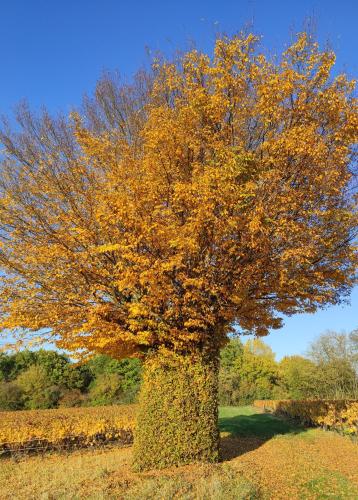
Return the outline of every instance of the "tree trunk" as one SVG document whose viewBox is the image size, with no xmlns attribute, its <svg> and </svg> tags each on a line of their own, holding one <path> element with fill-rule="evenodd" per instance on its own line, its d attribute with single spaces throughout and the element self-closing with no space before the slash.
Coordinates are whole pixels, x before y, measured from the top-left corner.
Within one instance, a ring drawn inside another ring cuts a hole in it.
<svg viewBox="0 0 358 500">
<path fill-rule="evenodd" d="M 165 354 L 160 351 L 148 357 L 144 365 L 144 375 L 139 400 L 139 408 L 134 438 L 134 469 L 140 471 L 195 462 L 217 462 L 219 457 L 218 402 L 218 354 L 192 354 L 180 355 L 166 352 Z"/>
</svg>

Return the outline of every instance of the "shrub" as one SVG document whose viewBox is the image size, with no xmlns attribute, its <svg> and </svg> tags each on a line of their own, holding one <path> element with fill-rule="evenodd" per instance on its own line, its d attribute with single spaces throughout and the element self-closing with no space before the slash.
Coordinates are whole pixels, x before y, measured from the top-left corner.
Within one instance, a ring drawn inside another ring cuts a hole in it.
<svg viewBox="0 0 358 500">
<path fill-rule="evenodd" d="M 254 402 L 254 406 L 294 420 L 304 425 L 313 426 L 320 426 L 327 429 L 335 430 L 353 435 L 358 435 L 358 402 L 350 400 L 258 400 Z"/>
</svg>

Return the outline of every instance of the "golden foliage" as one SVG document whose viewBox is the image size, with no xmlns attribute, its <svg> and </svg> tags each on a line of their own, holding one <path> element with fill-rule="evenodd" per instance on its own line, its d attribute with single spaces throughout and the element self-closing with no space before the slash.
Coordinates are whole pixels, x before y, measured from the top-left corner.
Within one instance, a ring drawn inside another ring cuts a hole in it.
<svg viewBox="0 0 358 500">
<path fill-rule="evenodd" d="M 345 434 L 354 435 L 358 435 L 358 402 L 347 400 L 258 400 L 253 402 L 255 407 L 274 412 L 274 413 L 295 419 L 305 425 L 310 425 L 319 426 L 338 431 Z"/>
<path fill-rule="evenodd" d="M 355 278 L 356 256 L 352 241 L 357 219 L 350 189 L 353 177 L 351 162 L 358 126 L 356 100 L 351 96 L 355 84 L 342 75 L 329 79 L 335 54 L 320 50 L 305 32 L 274 62 L 258 50 L 258 38 L 252 35 L 218 39 L 212 58 L 194 49 L 173 62 L 154 60 L 151 74 L 140 73 L 132 86 L 116 86 L 106 78 L 99 83 L 94 100 L 85 101 L 83 115 L 74 114 L 71 120 L 52 118 L 46 113 L 37 119 L 26 109 L 20 112 L 21 133 L 2 132 L 1 138 L 6 148 L 0 179 L 0 261 L 2 269 L 0 291 L 0 328 L 17 334 L 20 341 L 25 339 L 24 331 L 39 332 L 40 341 L 47 337 L 61 347 L 82 353 L 101 352 L 118 357 L 164 346 L 182 352 L 214 342 L 219 347 L 233 323 L 260 336 L 281 325 L 280 315 L 306 311 L 311 312 L 348 294 Z"/>
<path fill-rule="evenodd" d="M 48 449 L 94 446 L 115 441 L 124 444 L 132 443 L 135 417 L 135 405 L 131 406 L 116 406 L 81 408 L 73 408 L 49 410 L 39 410 L 8 412 L 0 412 L 0 454 L 10 452 L 26 451 Z"/>
</svg>

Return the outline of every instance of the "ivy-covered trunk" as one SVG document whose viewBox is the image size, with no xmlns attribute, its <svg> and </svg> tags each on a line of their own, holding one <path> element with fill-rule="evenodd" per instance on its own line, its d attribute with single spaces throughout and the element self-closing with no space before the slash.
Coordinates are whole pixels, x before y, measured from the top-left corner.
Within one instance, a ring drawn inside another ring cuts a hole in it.
<svg viewBox="0 0 358 500">
<path fill-rule="evenodd" d="M 195 462 L 217 462 L 219 457 L 218 402 L 218 355 L 198 353 L 184 354 L 162 353 L 160 351 L 148 357 L 144 365 L 144 375 L 139 400 L 139 408 L 134 439 L 134 469 L 140 471 Z"/>
</svg>

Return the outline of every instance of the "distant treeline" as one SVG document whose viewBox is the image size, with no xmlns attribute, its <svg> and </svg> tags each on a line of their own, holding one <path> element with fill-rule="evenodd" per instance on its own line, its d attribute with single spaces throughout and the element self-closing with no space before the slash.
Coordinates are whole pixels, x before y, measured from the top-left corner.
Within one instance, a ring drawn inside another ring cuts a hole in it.
<svg viewBox="0 0 358 500">
<path fill-rule="evenodd" d="M 223 350 L 221 356 L 220 385 L 220 403 L 229 405 L 248 404 L 257 399 L 358 399 L 358 329 L 348 334 L 329 332 L 321 335 L 310 347 L 305 357 L 297 355 L 284 357 L 279 363 L 275 359 L 275 355 L 269 346 L 259 339 L 250 340 L 243 345 L 239 340 L 232 340 Z"/>
<path fill-rule="evenodd" d="M 316 398 L 331 399 L 358 398 L 358 330 L 348 334 L 329 332 L 322 335 L 311 345 L 306 357 L 300 356 L 287 356 L 279 362 L 275 360 L 275 355 L 269 346 L 259 339 L 250 340 L 245 343 L 233 338 L 221 352 L 221 364 L 219 386 L 219 400 L 222 405 L 250 404 L 256 399 L 299 399 Z M 106 405 L 110 404 L 131 403 L 136 400 L 141 380 L 141 360 L 135 359 L 115 360 L 107 356 L 99 355 L 80 365 L 75 364 L 66 356 L 56 351 L 41 350 L 37 351 L 24 350 L 14 354 L 0 353 L 0 410 L 40 409 L 61 407 Z"/>
<path fill-rule="evenodd" d="M 139 388 L 141 377 L 141 362 L 137 359 L 126 359 L 118 361 L 102 355 L 96 356 L 84 364 L 78 365 L 72 363 L 68 357 L 58 352 L 45 350 L 33 351 L 26 350 L 13 354 L 0 354 L 0 410 L 39 409 L 79 406 L 93 406 L 120 403 L 130 403 L 134 401 Z"/>
</svg>

